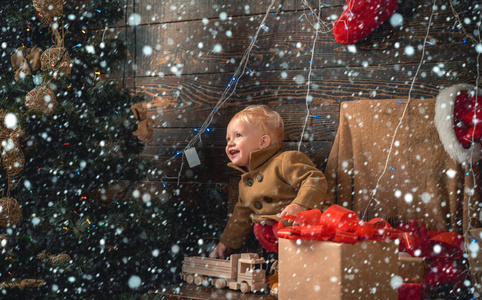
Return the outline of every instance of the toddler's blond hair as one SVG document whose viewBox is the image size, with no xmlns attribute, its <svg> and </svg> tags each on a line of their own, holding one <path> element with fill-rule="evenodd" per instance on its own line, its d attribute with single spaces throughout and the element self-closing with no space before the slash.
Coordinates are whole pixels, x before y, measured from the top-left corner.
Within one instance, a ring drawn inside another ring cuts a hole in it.
<svg viewBox="0 0 482 300">
<path fill-rule="evenodd" d="M 271 141 L 271 145 L 275 144 L 281 146 L 284 138 L 284 123 L 282 119 L 278 113 L 265 105 L 250 105 L 235 115 L 231 120 L 237 119 L 241 120 L 260 130 L 263 135 L 265 134 L 270 136 Z"/>
</svg>

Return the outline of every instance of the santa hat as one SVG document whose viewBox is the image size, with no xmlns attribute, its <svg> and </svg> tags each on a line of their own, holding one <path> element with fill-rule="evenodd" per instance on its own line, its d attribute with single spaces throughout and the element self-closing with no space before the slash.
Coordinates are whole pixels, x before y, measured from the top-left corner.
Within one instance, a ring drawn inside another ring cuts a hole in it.
<svg viewBox="0 0 482 300">
<path fill-rule="evenodd" d="M 476 90 L 475 86 L 467 84 L 457 84 L 450 87 L 443 89 L 436 98 L 434 121 L 441 141 L 446 152 L 455 160 L 460 163 L 468 162 L 470 158 L 475 162 L 479 160 L 481 147 L 480 148 L 480 143 L 467 143 L 467 148 L 462 145 L 460 141 L 460 137 L 458 138 L 454 129 L 456 125 L 454 115 L 454 109 L 457 97 L 464 91 L 468 93 L 473 92 Z M 477 96 L 482 96 L 482 89 L 478 89 Z"/>
</svg>

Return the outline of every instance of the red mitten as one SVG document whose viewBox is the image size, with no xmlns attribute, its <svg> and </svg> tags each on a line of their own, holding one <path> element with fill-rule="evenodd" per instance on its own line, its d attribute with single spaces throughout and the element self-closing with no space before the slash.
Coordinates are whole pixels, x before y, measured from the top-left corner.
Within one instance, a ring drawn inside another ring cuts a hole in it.
<svg viewBox="0 0 482 300">
<path fill-rule="evenodd" d="M 336 41 L 341 44 L 354 44 L 368 36 L 372 32 L 381 24 L 387 20 L 395 11 L 398 5 L 398 0 L 347 0 L 347 6 L 343 13 L 335 22 L 333 30 Z"/>
</svg>

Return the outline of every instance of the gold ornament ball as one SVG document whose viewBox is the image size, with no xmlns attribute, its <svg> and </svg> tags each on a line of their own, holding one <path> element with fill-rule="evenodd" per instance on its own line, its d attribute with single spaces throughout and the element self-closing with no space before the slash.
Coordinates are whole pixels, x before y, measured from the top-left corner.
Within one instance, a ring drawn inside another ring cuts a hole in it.
<svg viewBox="0 0 482 300">
<path fill-rule="evenodd" d="M 57 106 L 57 101 L 55 96 L 53 92 L 41 86 L 39 86 L 27 93 L 26 97 L 25 104 L 27 108 L 32 110 L 35 112 L 40 113 L 49 117 L 53 115 Z"/>
<path fill-rule="evenodd" d="M 0 199 L 0 226 L 6 228 L 10 227 L 17 224 L 21 220 L 22 216 L 22 209 L 19 204 L 17 200 L 11 197 L 4 197 Z"/>
<path fill-rule="evenodd" d="M 72 61 L 68 52 L 64 47 L 60 46 L 53 46 L 43 52 L 40 59 L 41 63 L 41 70 L 54 70 L 64 74 L 66 77 L 70 77 L 72 68 Z"/>
</svg>

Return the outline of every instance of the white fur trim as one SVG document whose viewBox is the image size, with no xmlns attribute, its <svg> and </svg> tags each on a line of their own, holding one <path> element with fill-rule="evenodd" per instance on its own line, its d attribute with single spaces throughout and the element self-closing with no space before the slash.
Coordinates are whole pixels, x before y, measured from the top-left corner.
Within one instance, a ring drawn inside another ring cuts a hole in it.
<svg viewBox="0 0 482 300">
<path fill-rule="evenodd" d="M 457 84 L 450 87 L 443 89 L 436 98 L 434 121 L 441 141 L 447 153 L 455 160 L 460 163 L 468 162 L 471 157 L 473 162 L 478 161 L 480 156 L 480 144 L 476 143 L 468 149 L 463 148 L 457 138 L 453 129 L 454 123 L 454 109 L 455 99 L 458 92 L 464 90 L 471 91 L 475 91 L 475 86 L 467 84 Z M 477 95 L 482 95 L 482 91 L 480 88 Z"/>
</svg>

